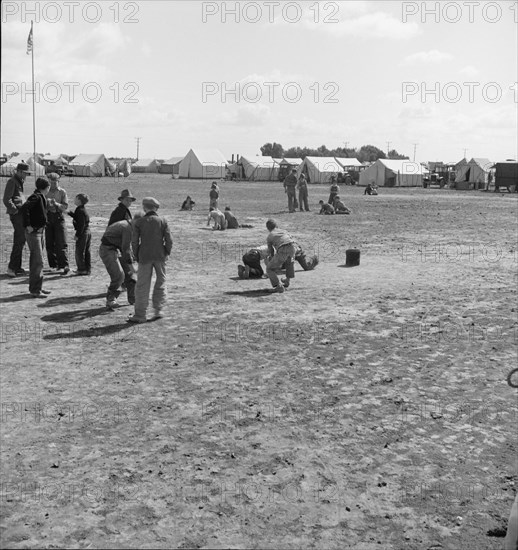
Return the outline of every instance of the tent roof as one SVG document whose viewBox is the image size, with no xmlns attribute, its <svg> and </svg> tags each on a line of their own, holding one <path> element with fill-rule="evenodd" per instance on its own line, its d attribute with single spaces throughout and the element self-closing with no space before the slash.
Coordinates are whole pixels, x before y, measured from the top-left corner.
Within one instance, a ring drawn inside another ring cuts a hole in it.
<svg viewBox="0 0 518 550">
<path fill-rule="evenodd" d="M 95 164 L 100 158 L 105 157 L 104 154 L 78 154 L 71 162 L 71 164 Z"/>
<path fill-rule="evenodd" d="M 183 156 L 179 157 L 172 157 L 164 161 L 163 164 L 169 164 L 173 165 L 178 163 L 182 161 L 185 157 Z"/>
<path fill-rule="evenodd" d="M 145 167 L 150 165 L 158 161 L 155 159 L 141 159 L 131 165 L 134 166 L 141 167 Z"/>
<path fill-rule="evenodd" d="M 217 149 L 191 149 L 201 164 L 227 164 L 227 161 L 223 154 Z"/>
<path fill-rule="evenodd" d="M 308 156 L 304 159 L 310 162 L 317 167 L 320 171 L 331 172 L 343 172 L 343 167 L 336 161 L 334 157 L 312 157 Z"/>
<path fill-rule="evenodd" d="M 282 161 L 289 164 L 294 165 L 299 165 L 303 163 L 303 160 L 300 158 L 283 158 Z"/>
<path fill-rule="evenodd" d="M 336 157 L 337 162 L 340 164 L 344 167 L 363 167 L 362 163 L 357 160 L 359 159 L 353 158 L 344 158 Z"/>
<path fill-rule="evenodd" d="M 473 158 L 469 161 L 468 165 L 469 164 L 477 163 L 480 167 L 488 169 L 488 168 L 494 164 L 493 162 L 486 158 Z"/>
<path fill-rule="evenodd" d="M 420 163 L 414 162 L 408 160 L 392 159 L 378 159 L 378 161 L 394 172 L 399 172 L 402 174 L 414 174 L 419 175 L 425 173 L 425 169 Z"/>
<path fill-rule="evenodd" d="M 241 159 L 245 159 L 247 161 L 251 164 L 261 167 L 270 167 L 272 168 L 277 166 L 278 164 L 275 159 L 269 156 L 261 156 L 253 157 L 241 156 Z"/>
</svg>

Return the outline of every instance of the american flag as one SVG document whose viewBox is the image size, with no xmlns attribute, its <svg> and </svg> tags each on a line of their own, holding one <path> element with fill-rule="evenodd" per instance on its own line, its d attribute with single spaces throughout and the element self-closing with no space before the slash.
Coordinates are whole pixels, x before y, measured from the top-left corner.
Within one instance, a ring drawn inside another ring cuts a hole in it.
<svg viewBox="0 0 518 550">
<path fill-rule="evenodd" d="M 33 48 L 33 30 L 31 25 L 31 29 L 30 32 L 28 36 L 27 45 L 27 55 L 28 55 L 32 52 Z"/>
</svg>

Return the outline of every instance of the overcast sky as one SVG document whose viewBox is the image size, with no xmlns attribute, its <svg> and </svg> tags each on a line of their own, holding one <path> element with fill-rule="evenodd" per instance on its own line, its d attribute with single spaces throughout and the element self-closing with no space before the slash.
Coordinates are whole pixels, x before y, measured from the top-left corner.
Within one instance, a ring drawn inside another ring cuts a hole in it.
<svg viewBox="0 0 518 550">
<path fill-rule="evenodd" d="M 45 153 L 104 153 L 108 156 L 136 156 L 135 136 L 141 137 L 139 158 L 183 156 L 191 148 L 219 148 L 228 159 L 232 153 L 258 153 L 262 144 L 275 141 L 285 146 L 334 147 L 374 144 L 386 151 L 387 145 L 412 157 L 417 142 L 416 161 L 459 161 L 467 148 L 467 156 L 498 160 L 517 157 L 518 97 L 518 2 L 314 2 L 225 2 L 217 2 L 147 0 L 143 2 L 66 2 L 2 2 L 2 100 L 1 153 L 32 151 L 32 107 L 30 95 L 22 93 L 31 83 L 31 56 L 26 53 L 31 17 L 34 23 L 35 78 L 40 87 L 36 107 L 37 151 Z M 238 7 L 240 22 L 230 10 Z M 425 13 L 438 4 L 438 13 Z M 238 83 L 240 102 L 235 98 Z"/>
</svg>

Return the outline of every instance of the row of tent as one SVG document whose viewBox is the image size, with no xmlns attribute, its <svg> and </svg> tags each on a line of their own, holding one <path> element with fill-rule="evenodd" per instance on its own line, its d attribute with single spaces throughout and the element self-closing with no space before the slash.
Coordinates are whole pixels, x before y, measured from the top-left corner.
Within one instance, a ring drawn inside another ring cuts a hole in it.
<svg viewBox="0 0 518 550">
<path fill-rule="evenodd" d="M 127 176 L 132 172 L 172 174 L 176 177 L 196 179 L 223 179 L 229 176 L 250 181 L 279 181 L 292 169 L 297 169 L 297 175 L 304 174 L 310 183 L 329 183 L 332 177 L 345 172 L 358 172 L 356 180 L 362 187 L 370 183 L 382 187 L 421 187 L 425 176 L 432 170 L 435 163 L 431 163 L 426 167 L 421 164 L 407 160 L 379 159 L 367 167 L 355 158 L 324 157 L 288 158 L 275 158 L 250 154 L 242 155 L 229 162 L 218 149 L 192 149 L 183 157 L 177 156 L 161 162 L 156 159 L 143 159 L 133 163 L 126 159 L 116 161 L 110 160 L 103 154 L 79 154 L 70 162 L 62 155 L 54 155 L 38 156 L 35 162 L 33 153 L 20 153 L 0 166 L 0 175 L 10 176 L 18 163 L 25 161 L 37 176 L 43 175 L 53 166 L 69 167 L 76 176 L 87 177 L 114 176 L 120 174 Z M 469 161 L 463 159 L 456 164 L 445 165 L 454 175 L 455 186 L 459 189 L 467 188 L 474 183 L 479 186 L 487 184 L 489 175 L 496 165 L 487 158 L 473 158 Z"/>
</svg>

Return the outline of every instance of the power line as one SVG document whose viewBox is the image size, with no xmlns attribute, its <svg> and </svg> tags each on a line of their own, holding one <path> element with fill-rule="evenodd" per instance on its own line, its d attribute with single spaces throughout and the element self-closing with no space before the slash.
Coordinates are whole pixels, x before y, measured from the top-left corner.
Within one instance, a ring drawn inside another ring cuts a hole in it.
<svg viewBox="0 0 518 550">
<path fill-rule="evenodd" d="M 136 158 L 137 162 L 139 159 L 139 148 L 140 140 L 143 138 L 141 137 L 137 137 L 133 138 L 135 139 L 137 143 Z"/>
</svg>

